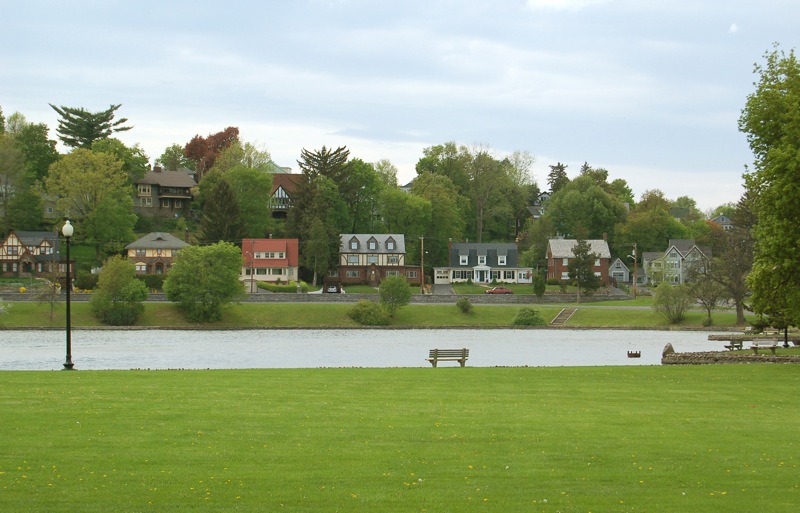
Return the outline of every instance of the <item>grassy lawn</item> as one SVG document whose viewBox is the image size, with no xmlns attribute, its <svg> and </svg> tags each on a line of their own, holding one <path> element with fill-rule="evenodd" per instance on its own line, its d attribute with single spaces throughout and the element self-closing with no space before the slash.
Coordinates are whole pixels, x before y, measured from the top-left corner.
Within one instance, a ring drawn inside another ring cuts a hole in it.
<svg viewBox="0 0 800 513">
<path fill-rule="evenodd" d="M 693 367 L 354 369 L 195 371 L 0 372 L 0 408 L 6 413 L 0 426 L 0 509 L 17 512 L 263 511 L 432 512 L 688 512 L 794 512 L 800 499 L 799 452 L 794 436 L 800 417 L 795 391 L 800 383 L 795 365 L 725 365 Z"/>
<path fill-rule="evenodd" d="M 255 328 L 274 327 L 303 328 L 337 327 L 344 328 L 360 326 L 346 316 L 352 305 L 348 303 L 243 303 L 226 309 L 222 321 L 212 324 L 192 324 L 185 320 L 179 308 L 170 302 L 145 303 L 138 326 L 174 328 L 182 327 Z M 600 303 L 580 305 L 532 305 L 548 323 L 566 306 L 577 306 L 578 310 L 567 323 L 567 327 L 617 327 L 671 329 L 702 329 L 705 313 L 698 310 L 689 311 L 684 322 L 672 326 L 648 308 L 628 308 L 637 305 Z M 415 304 L 400 308 L 391 323 L 392 327 L 510 327 L 517 312 L 525 304 L 489 305 L 476 304 L 472 313 L 464 314 L 453 304 Z M 60 328 L 64 326 L 64 302 L 55 305 L 51 321 L 49 304 L 36 302 L 12 302 L 8 312 L 0 317 L 0 328 L 18 328 L 29 327 Z M 101 325 L 91 314 L 87 302 L 73 302 L 72 307 L 72 326 L 77 327 L 93 327 Z M 710 330 L 735 326 L 735 314 L 727 310 L 714 312 L 712 318 L 714 322 Z"/>
</svg>

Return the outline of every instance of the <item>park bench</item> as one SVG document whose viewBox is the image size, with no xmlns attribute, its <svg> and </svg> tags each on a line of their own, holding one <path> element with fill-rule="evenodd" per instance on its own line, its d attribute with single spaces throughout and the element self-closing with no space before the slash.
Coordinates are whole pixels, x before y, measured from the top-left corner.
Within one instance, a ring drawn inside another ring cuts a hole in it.
<svg viewBox="0 0 800 513">
<path fill-rule="evenodd" d="M 733 340 L 728 344 L 724 345 L 724 347 L 731 351 L 734 350 L 741 350 L 743 347 L 743 342 L 740 340 Z"/>
<path fill-rule="evenodd" d="M 774 356 L 776 354 L 776 350 L 779 346 L 773 341 L 754 341 L 750 348 L 755 352 L 753 353 L 758 354 L 759 349 L 769 349 Z"/>
<path fill-rule="evenodd" d="M 429 357 L 426 359 L 431 363 L 433 367 L 437 367 L 438 361 L 458 361 L 463 368 L 464 368 L 469 355 L 469 349 L 465 348 L 459 349 L 431 349 L 429 352 Z"/>
</svg>

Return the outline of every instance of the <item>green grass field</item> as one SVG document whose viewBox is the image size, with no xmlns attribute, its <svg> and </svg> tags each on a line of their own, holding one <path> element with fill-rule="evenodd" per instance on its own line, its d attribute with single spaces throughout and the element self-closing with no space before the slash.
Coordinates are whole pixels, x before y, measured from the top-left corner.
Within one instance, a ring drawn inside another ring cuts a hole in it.
<svg viewBox="0 0 800 513">
<path fill-rule="evenodd" d="M 647 300 L 633 300 L 571 305 L 525 304 L 487 305 L 475 304 L 471 314 L 461 313 L 454 304 L 414 304 L 400 308 L 391 323 L 391 327 L 509 327 L 520 306 L 533 306 L 548 323 L 566 306 L 579 307 L 577 311 L 567 323 L 567 327 L 615 327 L 667 329 L 717 329 L 735 327 L 735 314 L 730 310 L 718 310 L 713 313 L 713 325 L 709 328 L 703 326 L 704 311 L 690 310 L 685 321 L 676 325 L 671 325 L 648 308 Z M 352 305 L 344 303 L 244 303 L 226 308 L 222 321 L 209 325 L 189 323 L 175 304 L 164 302 L 145 303 L 144 313 L 136 325 L 147 327 L 203 327 L 207 326 L 235 328 L 296 327 L 300 328 L 339 327 L 344 328 L 359 326 L 346 315 Z M 0 328 L 25 328 L 29 327 L 62 328 L 65 323 L 65 307 L 63 302 L 56 304 L 51 320 L 49 303 L 36 302 L 14 302 L 6 314 L 0 315 Z M 87 302 L 72 302 L 72 325 L 76 327 L 93 327 L 101 325 L 91 314 Z"/>
<path fill-rule="evenodd" d="M 800 413 L 796 392 L 800 381 L 795 365 L 723 365 L 696 367 L 350 369 L 203 371 L 0 372 L 0 510 L 17 512 L 266 511 L 319 512 L 755 512 L 794 512 L 800 502 L 800 449 L 795 439 Z"/>
</svg>

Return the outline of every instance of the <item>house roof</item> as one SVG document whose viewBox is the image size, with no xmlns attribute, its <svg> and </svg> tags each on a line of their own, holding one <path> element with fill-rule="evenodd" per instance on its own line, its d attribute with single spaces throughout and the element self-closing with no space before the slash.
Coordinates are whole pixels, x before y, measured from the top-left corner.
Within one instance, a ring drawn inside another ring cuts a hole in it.
<svg viewBox="0 0 800 513">
<path fill-rule="evenodd" d="M 553 258 L 574 258 L 573 247 L 579 242 L 575 239 L 549 239 L 548 246 Z M 600 258 L 610 258 L 611 256 L 607 241 L 600 239 L 598 240 L 587 240 L 590 247 L 590 253 L 594 253 Z"/>
<path fill-rule="evenodd" d="M 125 249 L 179 249 L 189 245 L 188 243 L 166 232 L 152 232 L 132 243 L 125 246 Z"/>
<path fill-rule="evenodd" d="M 194 179 L 183 170 L 169 171 L 156 167 L 155 169 L 147 172 L 141 179 L 136 182 L 138 184 L 148 184 L 169 187 L 185 187 L 190 188 L 197 185 Z"/>
<path fill-rule="evenodd" d="M 243 239 L 242 244 L 242 256 L 244 261 L 244 265 L 255 267 L 297 267 L 299 264 L 299 243 L 298 239 L 282 239 L 263 238 L 259 239 Z M 283 252 L 285 256 L 283 259 L 273 258 L 267 259 L 261 258 L 251 259 L 250 255 L 257 253 L 266 253 L 264 252 L 275 253 Z"/>
<path fill-rule="evenodd" d="M 371 253 L 369 254 L 382 253 L 402 254 L 406 253 L 404 234 L 340 234 L 340 253 Z M 358 249 L 351 249 L 349 242 L 355 238 L 359 243 Z M 371 250 L 368 245 L 368 241 L 374 238 L 377 243 L 377 248 Z M 390 239 L 394 241 L 395 245 L 395 249 L 391 250 L 386 249 L 386 244 Z"/>
<path fill-rule="evenodd" d="M 670 239 L 667 250 L 668 252 L 671 247 L 674 247 L 684 256 L 691 252 L 695 248 L 708 258 L 712 257 L 712 251 L 710 247 L 706 246 L 701 247 L 696 245 L 694 240 L 690 239 Z"/>
<path fill-rule="evenodd" d="M 38 247 L 43 241 L 48 240 L 55 248 L 58 244 L 59 236 L 57 232 L 39 231 L 14 231 L 17 238 L 27 247 Z"/>
<path fill-rule="evenodd" d="M 450 267 L 472 268 L 478 265 L 478 256 L 486 256 L 486 266 L 493 267 L 498 266 L 498 257 L 502 256 L 506 257 L 505 268 L 512 268 L 518 266 L 518 249 L 515 243 L 455 243 L 451 245 L 450 256 Z M 461 264 L 461 256 L 468 256 L 468 264 Z"/>
<path fill-rule="evenodd" d="M 274 173 L 272 176 L 272 188 L 271 195 L 274 195 L 279 188 L 282 188 L 290 195 L 296 191 L 298 185 L 303 178 L 304 175 L 300 174 L 282 173 Z"/>
</svg>

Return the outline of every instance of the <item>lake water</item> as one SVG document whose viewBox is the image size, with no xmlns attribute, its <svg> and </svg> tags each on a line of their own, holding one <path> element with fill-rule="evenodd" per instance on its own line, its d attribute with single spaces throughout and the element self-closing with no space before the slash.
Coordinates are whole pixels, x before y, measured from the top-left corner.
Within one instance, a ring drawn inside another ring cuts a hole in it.
<svg viewBox="0 0 800 513">
<path fill-rule="evenodd" d="M 632 331 L 624 330 L 517 330 L 511 329 L 337 330 L 252 330 L 216 331 L 152 330 L 72 330 L 72 358 L 76 369 L 93 370 L 122 369 L 217 369 L 355 367 L 431 367 L 425 359 L 432 348 L 469 348 L 471 354 L 466 366 L 479 367 L 508 366 L 570 366 L 659 365 L 664 345 L 671 342 L 677 352 L 722 350 L 723 342 L 708 340 L 709 332 Z M 65 332 L 55 330 L 0 331 L 0 370 L 60 370 L 65 359 Z M 628 350 L 641 352 L 641 358 L 627 358 Z M 457 362 L 442 362 L 440 366 L 457 366 Z"/>
</svg>

